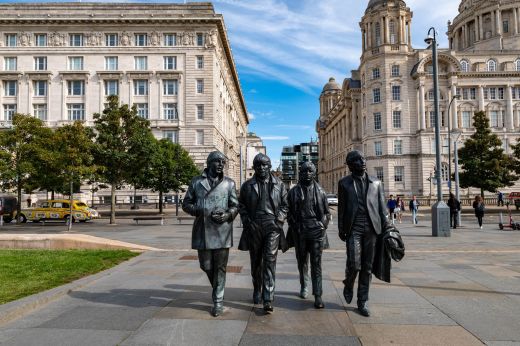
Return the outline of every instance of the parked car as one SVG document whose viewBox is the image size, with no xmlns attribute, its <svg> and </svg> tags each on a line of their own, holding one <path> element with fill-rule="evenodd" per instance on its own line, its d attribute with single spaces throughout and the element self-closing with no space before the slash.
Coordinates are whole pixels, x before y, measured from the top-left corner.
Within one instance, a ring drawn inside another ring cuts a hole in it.
<svg viewBox="0 0 520 346">
<path fill-rule="evenodd" d="M 327 194 L 327 200 L 329 205 L 337 206 L 338 204 L 338 199 L 336 194 Z"/>
<path fill-rule="evenodd" d="M 512 192 L 508 195 L 507 199 L 508 198 L 510 204 L 515 205 L 517 211 L 518 210 L 520 209 L 520 192 Z"/>
<path fill-rule="evenodd" d="M 71 218 L 70 207 L 70 200 L 62 199 L 57 199 L 55 200 L 46 200 L 41 202 L 38 207 L 22 209 L 20 214 L 21 222 L 28 222 L 26 221 L 38 222 L 46 220 L 62 220 L 67 221 Z M 92 213 L 87 204 L 78 200 L 72 200 L 72 221 L 86 222 L 93 218 Z"/>
<path fill-rule="evenodd" d="M 12 221 L 16 212 L 17 200 L 17 198 L 13 196 L 0 196 L 0 215 L 2 215 L 3 219 L 4 222 L 8 223 Z"/>
</svg>

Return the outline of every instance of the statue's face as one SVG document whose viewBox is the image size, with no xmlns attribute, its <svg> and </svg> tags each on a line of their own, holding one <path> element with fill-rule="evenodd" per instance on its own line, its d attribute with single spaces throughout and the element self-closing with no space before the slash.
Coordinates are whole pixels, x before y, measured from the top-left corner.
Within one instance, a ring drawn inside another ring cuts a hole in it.
<svg viewBox="0 0 520 346">
<path fill-rule="evenodd" d="M 209 174 L 214 177 L 223 173 L 223 171 L 225 164 L 225 160 L 223 159 L 219 159 L 215 160 L 212 160 L 208 165 Z"/>
<path fill-rule="evenodd" d="M 302 167 L 302 169 L 300 169 L 300 179 L 302 183 L 307 184 L 311 182 L 314 179 L 315 175 L 315 171 L 310 167 Z"/>
<path fill-rule="evenodd" d="M 262 161 L 262 162 L 257 163 L 254 167 L 256 177 L 263 180 L 267 178 L 269 174 L 271 166 L 268 162 L 266 162 Z"/>
<path fill-rule="evenodd" d="M 348 164 L 349 169 L 353 174 L 358 175 L 360 176 L 364 174 L 366 170 L 366 161 L 364 157 L 360 155 L 358 155 L 352 159 Z"/>
</svg>

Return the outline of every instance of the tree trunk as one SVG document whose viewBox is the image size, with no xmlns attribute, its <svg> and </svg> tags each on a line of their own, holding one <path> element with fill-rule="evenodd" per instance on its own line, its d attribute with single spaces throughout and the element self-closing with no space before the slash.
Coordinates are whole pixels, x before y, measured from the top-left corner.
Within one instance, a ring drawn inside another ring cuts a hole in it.
<svg viewBox="0 0 520 346">
<path fill-rule="evenodd" d="M 73 205 L 73 183 L 72 178 L 71 176 L 70 187 L 70 199 L 69 204 L 70 202 L 69 209 L 69 216 L 68 231 L 71 231 L 73 220 L 72 209 L 73 211 L 72 203 Z"/>
<path fill-rule="evenodd" d="M 55 192 L 53 189 L 51 192 L 51 199 L 55 199 Z"/>
<path fill-rule="evenodd" d="M 17 194 L 18 200 L 16 208 L 17 210 L 16 224 L 19 224 L 20 222 L 21 207 L 22 193 L 22 189 L 20 181 L 20 179 L 18 179 L 17 182 Z"/>
<path fill-rule="evenodd" d="M 163 192 L 161 191 L 159 191 L 159 213 L 162 214 L 163 212 Z"/>
<path fill-rule="evenodd" d="M 481 188 L 481 196 L 483 200 L 484 198 L 484 190 L 485 189 Z"/>
<path fill-rule="evenodd" d="M 115 201 L 115 184 L 112 184 L 111 187 L 111 203 L 110 220 L 110 224 L 115 224 Z"/>
</svg>

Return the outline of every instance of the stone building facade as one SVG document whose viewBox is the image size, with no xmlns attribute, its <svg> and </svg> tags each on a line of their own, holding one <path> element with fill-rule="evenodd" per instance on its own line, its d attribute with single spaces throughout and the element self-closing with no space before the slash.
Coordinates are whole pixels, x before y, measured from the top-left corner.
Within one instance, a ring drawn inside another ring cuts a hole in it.
<svg viewBox="0 0 520 346">
<path fill-rule="evenodd" d="M 380 178 L 384 183 L 385 193 L 428 196 L 431 188 L 429 178 L 434 175 L 435 159 L 434 129 L 435 125 L 431 49 L 416 49 L 411 46 L 412 10 L 401 0 L 370 0 L 360 23 L 362 38 L 361 66 L 339 85 L 332 77 L 324 87 L 320 97 L 320 117 L 316 124 L 320 141 L 320 181 L 327 191 L 336 191 L 339 179 L 346 173 L 345 158 L 348 151 L 358 149 L 365 152 L 369 174 Z M 473 133 L 472 118 L 475 111 L 482 110 L 488 115 L 492 129 L 502 140 L 504 149 L 510 154 L 510 146 L 520 139 L 520 1 L 504 0 L 499 1 L 463 0 L 459 7 L 459 14 L 448 27 L 449 49 L 438 49 L 441 132 L 443 192 L 448 193 L 448 121 L 451 128 L 461 132 L 458 142 L 459 146 Z M 456 136 L 451 134 L 451 151 Z"/>
<path fill-rule="evenodd" d="M 179 143 L 188 150 L 197 165 L 202 168 L 210 151 L 220 150 L 230 159 L 226 174 L 238 181 L 240 177 L 240 141 L 247 133 L 249 120 L 223 17 L 215 12 L 212 3 L 168 4 L 77 3 L 0 4 L 0 128 L 10 127 L 13 113 L 28 113 L 45 121 L 48 126 L 57 127 L 75 120 L 82 120 L 89 126 L 93 124 L 93 113 L 102 112 L 107 95 L 118 94 L 122 103 L 136 105 L 140 115 L 150 120 L 154 135 L 159 138 L 166 138 Z"/>
</svg>

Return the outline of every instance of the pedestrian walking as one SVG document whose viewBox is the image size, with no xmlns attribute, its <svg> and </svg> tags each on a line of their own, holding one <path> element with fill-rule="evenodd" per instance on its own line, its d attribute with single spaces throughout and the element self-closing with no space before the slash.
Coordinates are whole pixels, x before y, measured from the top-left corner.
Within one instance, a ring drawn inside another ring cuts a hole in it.
<svg viewBox="0 0 520 346">
<path fill-rule="evenodd" d="M 404 201 L 398 196 L 396 200 L 396 207 L 394 211 L 395 211 L 396 216 L 399 223 L 402 223 L 402 214 L 404 211 Z"/>
<path fill-rule="evenodd" d="M 389 214 L 392 220 L 391 219 L 392 224 L 394 224 L 395 216 L 395 209 L 397 205 L 396 201 L 393 196 L 394 195 L 390 195 L 390 197 L 388 201 L 387 202 L 387 209 L 389 210 Z"/>
<path fill-rule="evenodd" d="M 482 197 L 479 195 L 477 195 L 473 203 L 473 207 L 475 210 L 475 214 L 477 218 L 480 228 L 481 229 L 482 229 L 483 219 L 485 208 L 484 202 Z"/>
<path fill-rule="evenodd" d="M 420 207 L 419 201 L 417 200 L 415 195 L 413 195 L 413 196 L 409 203 L 409 208 L 412 213 L 412 222 L 415 224 L 419 223 L 418 222 L 417 216 L 419 205 Z"/>
<path fill-rule="evenodd" d="M 457 200 L 453 193 L 450 193 L 450 196 L 448 200 L 448 206 L 450 209 L 450 227 L 454 228 L 455 229 L 457 228 L 458 214 L 459 213 L 461 209 L 461 205 L 459 200 Z"/>
<path fill-rule="evenodd" d="M 504 194 L 500 191 L 498 191 L 497 204 L 499 206 L 504 206 Z"/>
</svg>

